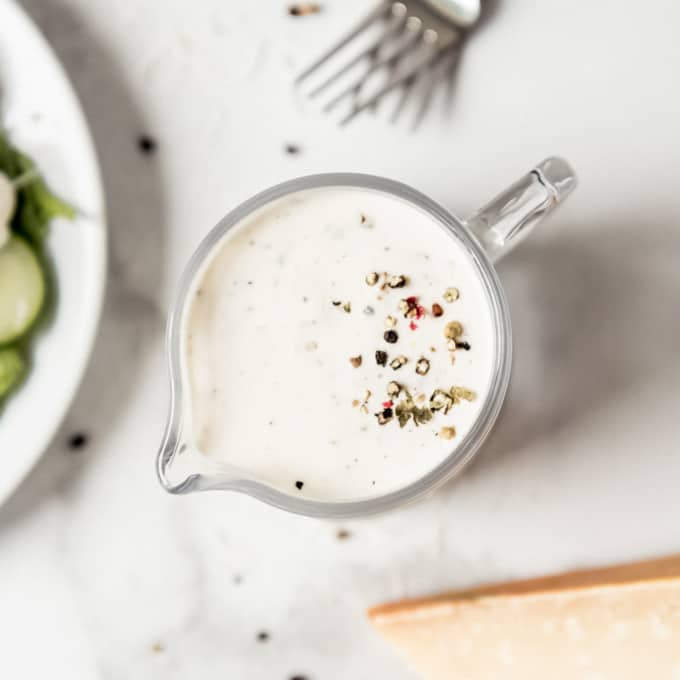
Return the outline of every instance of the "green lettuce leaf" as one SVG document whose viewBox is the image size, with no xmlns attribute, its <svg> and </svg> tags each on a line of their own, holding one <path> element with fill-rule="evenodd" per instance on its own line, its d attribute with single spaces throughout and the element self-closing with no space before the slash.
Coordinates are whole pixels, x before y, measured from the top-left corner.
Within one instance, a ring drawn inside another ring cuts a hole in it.
<svg viewBox="0 0 680 680">
<path fill-rule="evenodd" d="M 22 379 L 26 369 L 26 365 L 24 360 L 18 349 L 14 347 L 8 347 L 4 348 L 0 348 L 0 400 L 10 392 Z"/>
<path fill-rule="evenodd" d="M 75 216 L 74 208 L 51 192 L 30 157 L 13 147 L 4 132 L 0 129 L 0 170 L 11 179 L 18 180 L 17 207 L 10 228 L 24 236 L 35 245 L 39 246 L 47 234 L 50 220 L 59 216 L 71 219 Z"/>
</svg>

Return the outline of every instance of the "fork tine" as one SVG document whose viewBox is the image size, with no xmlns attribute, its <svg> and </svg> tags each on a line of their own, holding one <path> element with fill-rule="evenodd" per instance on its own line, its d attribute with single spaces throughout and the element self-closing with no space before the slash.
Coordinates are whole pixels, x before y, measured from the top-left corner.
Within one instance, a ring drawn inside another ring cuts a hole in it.
<svg viewBox="0 0 680 680">
<path fill-rule="evenodd" d="M 406 18 L 405 16 L 395 16 L 386 30 L 370 45 L 360 52 L 347 63 L 332 74 L 313 90 L 310 92 L 309 97 L 314 98 L 334 82 L 363 60 L 378 54 L 381 46 L 388 41 L 403 28 Z"/>
<path fill-rule="evenodd" d="M 369 67 L 355 82 L 348 86 L 325 105 L 324 112 L 329 112 L 343 99 L 362 87 L 366 80 L 377 71 L 398 61 L 415 48 L 417 47 L 420 35 L 420 31 L 416 31 L 404 41 L 394 50 L 389 54 L 378 60 Z M 377 99 L 373 103 L 377 103 Z"/>
<path fill-rule="evenodd" d="M 448 69 L 453 68 L 460 54 L 460 48 L 457 44 L 446 50 L 432 63 L 428 80 L 426 84 L 422 99 L 412 123 L 412 130 L 416 130 L 420 125 L 424 119 L 432 100 L 435 85 L 446 75 Z"/>
<path fill-rule="evenodd" d="M 411 62 L 411 67 L 402 72 L 398 73 L 367 101 L 354 106 L 348 115 L 341 121 L 341 125 L 348 123 L 361 112 L 371 107 L 384 96 L 397 87 L 403 86 L 405 90 L 394 111 L 392 118 L 393 122 L 397 119 L 406 102 L 407 97 L 421 72 L 435 71 L 440 75 L 439 68 L 442 63 L 450 65 L 454 64 L 459 50 L 458 46 L 461 40 L 462 32 L 456 31 L 443 39 L 436 32 L 429 35 L 427 29 L 423 35 L 425 45 L 422 51 L 424 56 Z M 447 59 L 446 54 L 450 49 L 456 56 Z M 421 107 L 420 115 L 424 115 L 425 111 Z"/>
<path fill-rule="evenodd" d="M 396 88 L 415 78 L 420 70 L 425 66 L 429 65 L 439 54 L 439 50 L 436 50 L 424 59 L 415 61 L 406 71 L 396 76 L 388 82 L 369 98 L 363 102 L 354 106 L 352 110 L 340 121 L 340 125 L 345 125 L 355 118 L 357 115 L 373 105 L 384 96 Z"/>
<path fill-rule="evenodd" d="M 341 125 L 345 125 L 366 110 L 375 110 L 386 95 L 401 88 L 390 117 L 392 122 L 397 121 L 414 97 L 418 96 L 412 128 L 416 129 L 429 108 L 435 83 L 442 80 L 442 72 L 446 69 L 453 72 L 462 39 L 466 31 L 453 20 L 440 16 L 430 5 L 436 4 L 430 0 L 373 0 L 379 2 L 353 29 L 294 79 L 296 86 L 325 65 L 322 73 L 313 81 L 311 93 L 307 87 L 308 98 L 315 98 L 335 85 L 330 95 L 332 99 L 323 106 L 324 113 L 333 110 L 341 102 L 346 100 Z M 364 31 L 368 34 L 358 41 L 359 47 L 354 50 L 349 49 L 350 43 Z M 342 50 L 346 50 L 347 58 L 336 55 Z M 325 64 L 337 56 L 334 64 Z"/>
<path fill-rule="evenodd" d="M 306 69 L 296 77 L 295 83 L 299 84 L 320 67 L 367 28 L 372 24 L 380 19 L 388 12 L 393 4 L 390 0 L 381 0 L 380 4 L 367 14 L 361 21 L 333 46 L 324 53 Z"/>
<path fill-rule="evenodd" d="M 412 90 L 416 80 L 416 74 L 413 74 L 408 80 L 404 82 L 404 86 L 400 97 L 394 109 L 390 118 L 391 123 L 396 123 L 403 110 L 408 99 L 408 97 Z"/>
</svg>

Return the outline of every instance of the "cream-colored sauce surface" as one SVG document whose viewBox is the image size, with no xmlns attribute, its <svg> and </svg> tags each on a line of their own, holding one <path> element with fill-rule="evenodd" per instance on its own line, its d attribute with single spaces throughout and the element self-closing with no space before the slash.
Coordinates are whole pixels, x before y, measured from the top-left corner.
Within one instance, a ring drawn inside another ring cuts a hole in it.
<svg viewBox="0 0 680 680">
<path fill-rule="evenodd" d="M 401 488 L 423 476 L 450 454 L 474 424 L 486 395 L 494 362 L 493 323 L 487 298 L 470 255 L 429 214 L 395 196 L 371 190 L 339 187 L 309 190 L 284 197 L 253 213 L 225 235 L 197 276 L 185 309 L 182 341 L 183 371 L 189 387 L 189 419 L 196 445 L 205 456 L 238 468 L 288 493 L 323 500 L 344 500 L 365 498 Z M 436 411 L 431 421 L 416 427 L 412 419 L 402 428 L 395 418 L 382 426 L 375 415 L 382 411 L 391 379 L 407 388 L 419 407 L 426 406 L 433 389 L 460 386 L 476 391 L 477 398 L 454 405 L 447 415 Z M 469 350 L 457 349 L 453 364 L 443 329 L 453 319 L 462 323 Z M 403 289 L 367 285 L 365 278 L 371 272 L 404 275 L 409 281 Z M 426 312 L 413 329 L 399 308 L 400 300 L 414 295 Z M 395 316 L 398 341 L 392 345 L 384 340 L 386 316 Z M 448 304 L 442 296 L 448 287 L 457 287 L 461 297 Z M 429 372 L 423 376 L 414 371 L 420 357 L 430 360 Z M 409 362 L 395 371 L 388 363 L 401 354 Z M 387 351 L 388 366 L 376 364 L 375 350 Z M 444 439 L 441 427 L 455 427 L 456 437 Z M 440 303 L 444 314 L 435 319 L 431 304 Z M 362 365 L 354 368 L 349 358 L 360 356 Z M 362 409 L 366 390 L 372 394 Z"/>
</svg>

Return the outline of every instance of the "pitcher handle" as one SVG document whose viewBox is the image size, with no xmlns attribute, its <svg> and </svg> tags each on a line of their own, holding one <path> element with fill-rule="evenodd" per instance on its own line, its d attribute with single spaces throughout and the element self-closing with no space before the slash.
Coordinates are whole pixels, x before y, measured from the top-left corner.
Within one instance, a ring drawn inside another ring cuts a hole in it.
<svg viewBox="0 0 680 680">
<path fill-rule="evenodd" d="M 557 157 L 549 157 L 483 207 L 474 215 L 465 222 L 484 247 L 491 260 L 495 262 L 507 253 L 527 236 L 536 224 L 555 209 L 576 187 L 577 181 L 574 171 L 564 159 Z"/>
</svg>

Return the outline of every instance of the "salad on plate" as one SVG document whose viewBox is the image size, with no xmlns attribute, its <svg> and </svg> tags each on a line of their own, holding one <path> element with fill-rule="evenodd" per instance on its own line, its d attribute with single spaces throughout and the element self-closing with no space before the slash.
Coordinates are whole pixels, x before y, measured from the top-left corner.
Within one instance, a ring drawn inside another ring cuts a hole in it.
<svg viewBox="0 0 680 680">
<path fill-rule="evenodd" d="M 74 208 L 50 191 L 39 170 L 30 157 L 12 145 L 7 133 L 0 128 L 0 407 L 9 394 L 19 386 L 30 365 L 30 351 L 32 337 L 48 311 L 51 294 L 49 259 L 46 250 L 46 238 L 51 220 L 56 217 L 74 218 Z"/>
</svg>

